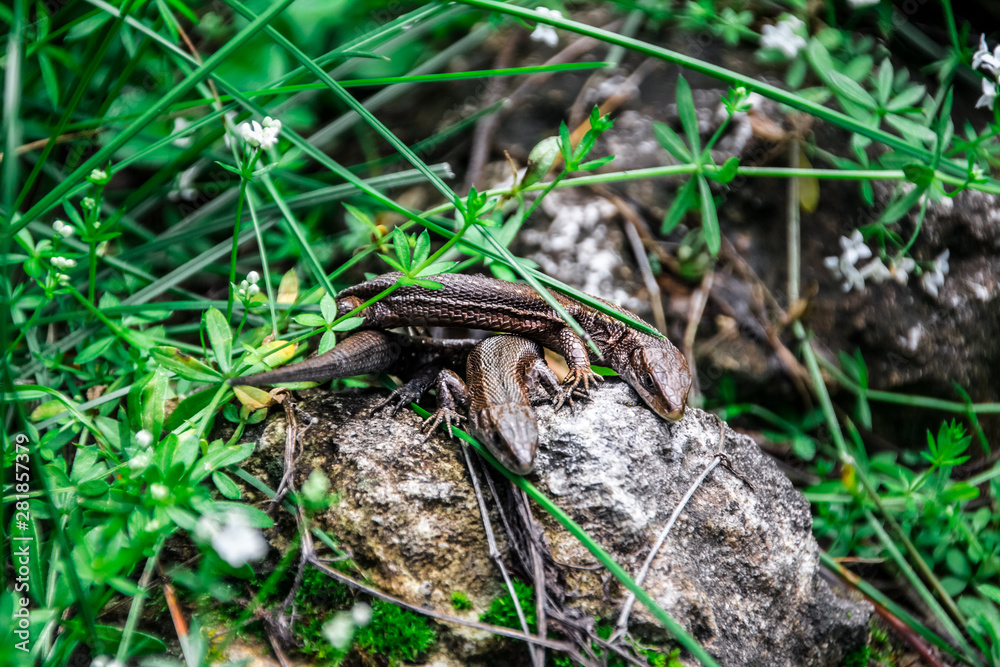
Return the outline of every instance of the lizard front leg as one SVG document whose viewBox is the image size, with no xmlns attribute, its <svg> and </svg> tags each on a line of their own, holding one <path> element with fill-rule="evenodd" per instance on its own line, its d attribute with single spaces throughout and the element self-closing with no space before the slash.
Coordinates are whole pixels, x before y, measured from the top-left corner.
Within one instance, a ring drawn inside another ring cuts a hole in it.
<svg viewBox="0 0 1000 667">
<path fill-rule="evenodd" d="M 565 327 L 557 335 L 557 339 L 560 350 L 566 360 L 569 370 L 563 381 L 564 389 L 556 405 L 557 410 L 567 399 L 571 406 L 574 393 L 578 396 L 586 396 L 589 391 L 590 381 L 600 382 L 604 380 L 591 369 L 588 351 L 585 343 L 571 328 Z M 582 382 L 583 388 L 578 387 Z"/>
<path fill-rule="evenodd" d="M 430 364 L 418 369 L 409 380 L 394 390 L 384 399 L 375 405 L 369 412 L 370 416 L 388 407 L 391 416 L 395 416 L 402 407 L 409 403 L 418 401 L 434 384 L 439 374 L 443 372 L 440 365 Z"/>
<path fill-rule="evenodd" d="M 449 437 L 453 437 L 452 428 L 459 426 L 460 422 L 466 418 L 463 413 L 467 413 L 470 401 L 470 397 L 465 384 L 455 372 L 449 369 L 443 369 L 438 373 L 436 384 L 438 407 L 434 414 L 425 420 L 422 427 L 428 429 L 428 439 L 433 433 L 433 429 L 443 422 L 448 432 Z M 460 406 L 462 412 L 457 411 Z"/>
</svg>

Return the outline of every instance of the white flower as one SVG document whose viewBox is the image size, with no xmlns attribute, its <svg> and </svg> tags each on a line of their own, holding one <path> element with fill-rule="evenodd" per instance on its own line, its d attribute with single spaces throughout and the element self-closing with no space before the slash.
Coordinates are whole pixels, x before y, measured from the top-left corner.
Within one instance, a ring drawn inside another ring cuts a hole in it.
<svg viewBox="0 0 1000 667">
<path fill-rule="evenodd" d="M 979 49 L 973 54 L 972 69 L 978 69 L 984 66 L 996 77 L 1000 72 L 1000 45 L 997 46 L 992 53 L 989 51 L 984 34 L 981 37 Z"/>
<path fill-rule="evenodd" d="M 855 230 L 850 237 L 840 237 L 839 242 L 843 251 L 841 256 L 841 260 L 848 263 L 853 266 L 860 259 L 866 259 L 872 256 L 872 250 L 865 245 L 862 234 L 859 230 Z"/>
<path fill-rule="evenodd" d="M 842 271 L 841 276 L 843 278 L 842 289 L 845 293 L 850 291 L 855 288 L 859 291 L 863 290 L 865 285 L 864 281 L 864 277 L 858 269 L 852 265 L 842 263 L 841 267 Z"/>
<path fill-rule="evenodd" d="M 68 238 L 73 235 L 74 231 L 72 227 L 68 225 L 61 220 L 55 220 L 52 225 L 53 229 L 56 233 L 64 238 Z"/>
<path fill-rule="evenodd" d="M 104 170 L 98 169 L 94 169 L 87 178 L 96 184 L 102 185 L 107 183 L 109 179 L 107 174 Z"/>
<path fill-rule="evenodd" d="M 824 259 L 824 264 L 833 274 L 836 279 L 843 280 L 842 286 L 843 292 L 848 292 L 853 288 L 863 289 L 864 285 L 864 277 L 860 271 L 854 266 L 853 262 L 846 262 L 843 257 L 830 256 Z"/>
<path fill-rule="evenodd" d="M 870 6 L 878 4 L 880 0 L 848 0 L 848 4 L 855 9 L 863 7 Z"/>
<path fill-rule="evenodd" d="M 51 264 L 55 267 L 59 269 L 66 269 L 75 267 L 77 263 L 75 260 L 66 258 L 60 256 L 56 256 L 51 259 Z"/>
<path fill-rule="evenodd" d="M 216 553 L 232 567 L 239 568 L 248 562 L 260 560 L 268 554 L 269 546 L 267 542 L 260 531 L 249 526 L 243 514 L 236 512 L 231 512 L 226 515 L 226 522 L 211 535 L 211 544 Z"/>
<path fill-rule="evenodd" d="M 324 636 L 335 649 L 343 651 L 349 648 L 354 635 L 355 627 L 351 614 L 344 612 L 338 612 L 333 618 L 325 623 L 322 627 L 322 631 Z"/>
<path fill-rule="evenodd" d="M 136 433 L 135 440 L 138 445 L 142 448 L 148 448 L 152 442 L 152 436 L 151 432 L 145 429 L 143 429 Z"/>
<path fill-rule="evenodd" d="M 95 208 L 96 204 L 95 200 L 91 197 L 87 196 L 89 197 L 85 197 L 81 200 L 81 204 L 84 208 L 89 210 Z"/>
<path fill-rule="evenodd" d="M 253 147 L 260 147 L 260 135 L 263 129 L 257 121 L 242 122 L 237 129 L 244 142 Z"/>
<path fill-rule="evenodd" d="M 150 493 L 154 500 L 164 500 L 169 497 L 170 492 L 167 486 L 156 482 L 149 487 Z"/>
<path fill-rule="evenodd" d="M 200 171 L 198 164 L 187 169 L 178 174 L 176 187 L 168 193 L 168 198 L 172 201 L 192 201 L 198 198 L 198 191 L 193 186 Z"/>
<path fill-rule="evenodd" d="M 269 117 L 265 117 L 263 124 L 253 121 L 241 123 L 237 128 L 241 137 L 248 145 L 265 149 L 269 149 L 274 146 L 277 142 L 281 127 L 281 121 Z"/>
<path fill-rule="evenodd" d="M 893 276 L 890 270 L 882 261 L 881 258 L 876 257 L 872 262 L 870 262 L 860 270 L 862 278 L 871 280 L 876 283 L 880 283 Z"/>
<path fill-rule="evenodd" d="M 178 117 L 174 119 L 172 134 L 176 134 L 181 132 L 191 124 L 188 120 L 182 117 Z M 193 137 L 189 135 L 190 136 L 179 137 L 173 140 L 174 145 L 181 148 L 188 148 L 193 142 Z"/>
<path fill-rule="evenodd" d="M 950 250 L 947 248 L 935 258 L 934 267 L 935 271 L 944 275 L 948 275 L 950 268 L 949 261 L 950 254 Z"/>
<path fill-rule="evenodd" d="M 995 99 L 997 95 L 997 86 L 996 82 L 988 78 L 983 78 L 981 81 L 982 94 L 976 103 L 975 108 L 985 107 L 992 108 Z"/>
<path fill-rule="evenodd" d="M 60 273 L 55 276 L 56 280 L 61 283 L 68 283 L 70 279 L 68 275 L 61 273 Z"/>
<path fill-rule="evenodd" d="M 906 257 L 891 260 L 889 266 L 890 277 L 901 285 L 906 285 L 908 281 L 908 276 L 913 270 L 915 266 L 915 262 L 912 258 Z"/>
<path fill-rule="evenodd" d="M 554 47 L 558 45 L 558 36 L 552 26 L 542 23 L 538 23 L 530 36 L 530 40 L 542 43 L 550 47 Z M 554 18 L 562 18 L 561 12 L 543 7 L 536 8 L 537 13 Z"/>
<path fill-rule="evenodd" d="M 372 616 L 372 611 L 370 606 L 363 602 L 358 602 L 352 607 L 351 612 L 352 619 L 355 624 L 360 627 L 367 625 L 370 621 Z"/>
<path fill-rule="evenodd" d="M 151 458 L 150 454 L 147 452 L 143 452 L 131 458 L 128 462 L 129 469 L 133 472 L 138 472 L 144 470 L 150 464 Z"/>
<path fill-rule="evenodd" d="M 246 281 L 250 284 L 255 284 L 259 281 L 260 277 L 257 272 L 252 270 L 247 274 Z"/>
<path fill-rule="evenodd" d="M 260 293 L 260 289 L 258 285 L 254 284 L 255 285 L 250 285 L 246 292 L 249 298 L 255 296 Z"/>
<path fill-rule="evenodd" d="M 261 148 L 266 150 L 272 148 L 277 142 L 281 127 L 281 122 L 270 117 L 266 117 L 263 123 L 263 129 L 261 133 L 260 142 Z"/>
<path fill-rule="evenodd" d="M 800 33 L 805 24 L 797 18 L 791 15 L 786 14 L 781 17 L 776 25 L 766 25 L 762 27 L 760 46 L 764 49 L 778 49 L 789 59 L 795 58 L 799 51 L 807 46 L 807 41 Z"/>
<path fill-rule="evenodd" d="M 944 285 L 944 277 L 948 274 L 950 269 L 948 261 L 950 253 L 950 249 L 946 249 L 935 259 L 932 270 L 926 270 L 921 277 L 921 286 L 925 292 L 935 297 L 938 295 L 938 288 Z"/>
</svg>

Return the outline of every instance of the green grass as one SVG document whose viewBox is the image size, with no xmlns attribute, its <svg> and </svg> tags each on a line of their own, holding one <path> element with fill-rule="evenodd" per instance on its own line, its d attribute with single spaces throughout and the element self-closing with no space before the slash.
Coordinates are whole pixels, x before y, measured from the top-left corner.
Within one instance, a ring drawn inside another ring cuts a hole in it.
<svg viewBox="0 0 1000 667">
<path fill-rule="evenodd" d="M 0 319 L 5 466 L 0 532 L 7 554 L 21 538 L 31 538 L 27 573 L 0 568 L 0 589 L 23 583 L 30 608 L 31 661 L 53 667 L 79 655 L 113 655 L 123 661 L 158 652 L 178 635 L 170 625 L 143 622 L 173 539 L 189 540 L 195 564 L 166 576 L 196 599 L 182 658 L 193 665 L 212 648 L 197 624 L 235 588 L 252 591 L 235 628 L 248 621 L 293 567 L 288 552 L 263 584 L 254 577 L 254 563 L 221 559 L 205 525 L 265 528 L 273 520 L 247 504 L 237 483 L 260 484 L 239 466 L 254 453 L 238 437 L 268 413 L 264 394 L 234 396 L 226 380 L 331 347 L 358 324 L 356 313 L 336 313 L 330 297 L 362 271 L 401 270 L 404 283 L 430 285 L 435 273 L 470 269 L 525 281 L 556 305 L 549 290 L 573 296 L 654 336 L 662 334 L 545 275 L 508 249 L 517 232 L 549 191 L 648 179 L 671 182 L 678 191 L 658 233 L 678 238 L 679 278 L 696 283 L 715 262 L 726 231 L 726 209 L 713 195 L 737 178 L 853 180 L 873 214 L 860 230 L 878 258 L 888 263 L 913 260 L 927 205 L 970 189 L 995 194 L 1000 115 L 954 110 L 956 85 L 978 90 L 984 71 L 971 69 L 976 33 L 955 16 L 948 0 L 937 3 L 948 37 L 941 45 L 893 17 L 887 2 L 846 16 L 841 8 L 788 3 L 786 10 L 804 20 L 801 50 L 791 59 L 763 46 L 762 27 L 786 19 L 772 6 L 751 1 L 744 9 L 702 0 L 631 9 L 620 34 L 495 0 L 429 3 L 392 15 L 379 3 L 351 3 L 322 11 L 288 0 L 258 6 L 227 0 L 208 9 L 176 0 L 148 3 L 125 0 L 38 5 L 16 0 L 0 9 L 5 44 L 0 201 L 0 288 L 9 316 Z M 957 388 L 951 396 L 917 396 L 872 389 L 861 353 L 844 349 L 835 363 L 817 354 L 812 332 L 794 322 L 795 350 L 807 369 L 815 405 L 760 405 L 724 381 L 705 404 L 727 418 L 746 420 L 789 448 L 797 465 L 819 482 L 806 488 L 827 567 L 888 609 L 925 640 L 964 664 L 1000 666 L 1000 464 L 962 480 L 955 472 L 968 456 L 993 452 L 978 417 L 1000 411 Z M 568 127 L 554 128 L 547 149 L 563 158 L 548 180 L 530 179 L 505 190 L 458 192 L 441 157 L 468 140 L 475 122 L 503 109 L 492 103 L 431 129 L 402 122 L 393 109 L 404 101 L 466 95 L 485 79 L 587 72 L 604 64 L 636 53 L 681 67 L 676 93 L 680 130 L 657 124 L 656 137 L 677 164 L 624 172 L 594 146 L 614 122 L 594 109 L 588 134 L 572 146 Z M 841 129 L 851 140 L 838 155 L 802 143 L 816 170 L 713 162 L 711 151 L 731 119 L 745 111 L 752 91 Z M 605 42 L 597 62 L 450 71 L 457 57 L 473 62 L 486 39 L 539 22 Z M 391 663 L 415 659 L 433 646 L 434 631 L 423 618 L 376 600 L 371 623 L 355 630 L 353 649 Z M 887 404 L 948 413 L 950 419 L 927 434 L 926 447 L 896 455 L 877 451 L 861 436 Z M 752 49 L 777 86 L 647 41 L 653 28 L 713 36 L 732 48 Z M 512 480 L 589 549 L 701 663 L 714 660 L 554 503 L 521 478 Z M 722 101 L 727 120 L 709 137 L 702 137 L 689 84 L 694 75 L 706 75 L 730 87 Z M 834 559 L 848 556 L 885 559 L 879 573 L 908 588 L 923 603 L 918 611 L 856 578 Z M 258 149 L 242 142 L 236 125 L 268 116 L 283 121 L 275 147 Z M 314 618 L 297 627 L 302 649 L 319 660 L 341 660 Z M 933 59 L 924 81 L 908 72 L 919 69 L 853 28 L 863 28 L 891 46 L 903 39 Z M 329 611 L 346 609 L 348 593 L 308 569 L 304 585 Z M 421 184 L 442 201 L 416 210 L 400 203 L 401 188 Z M 317 480 L 303 497 L 306 514 L 331 506 L 330 491 Z M 895 183 L 893 201 L 875 210 L 871 181 Z M 487 613 L 491 623 L 518 626 L 500 599 Z M 0 646 L 0 663 L 23 659 L 9 632 Z M 899 222 L 907 212 L 917 213 L 917 227 L 904 237 Z M 21 601 L 5 592 L 0 612 L 13 614 Z M 652 653 L 650 664 L 675 664 L 678 654 Z M 214 436 L 224 420 L 236 428 L 232 438 Z M 177 202 L 183 177 L 196 199 Z M 455 610 L 472 606 L 463 592 L 453 592 Z M 262 274 L 253 286 L 239 287 L 251 270 Z M 934 266 L 918 261 L 912 282 Z M 105 619 L 110 608 L 125 609 L 113 624 Z"/>
</svg>

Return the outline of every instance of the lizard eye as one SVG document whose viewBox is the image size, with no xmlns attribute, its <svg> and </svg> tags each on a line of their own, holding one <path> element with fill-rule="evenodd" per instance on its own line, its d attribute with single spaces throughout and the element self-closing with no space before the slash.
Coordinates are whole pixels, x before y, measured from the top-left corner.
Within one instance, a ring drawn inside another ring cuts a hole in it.
<svg viewBox="0 0 1000 667">
<path fill-rule="evenodd" d="M 654 389 L 654 382 L 651 374 L 647 373 L 641 377 L 641 383 L 645 389 L 650 390 Z"/>
</svg>

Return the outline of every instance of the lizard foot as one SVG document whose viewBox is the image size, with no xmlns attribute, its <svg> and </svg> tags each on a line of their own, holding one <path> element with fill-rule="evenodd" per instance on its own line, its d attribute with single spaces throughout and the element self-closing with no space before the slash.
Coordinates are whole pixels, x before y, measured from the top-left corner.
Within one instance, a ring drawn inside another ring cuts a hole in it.
<svg viewBox="0 0 1000 667">
<path fill-rule="evenodd" d="M 452 431 L 453 427 L 459 427 L 466 417 L 452 409 L 445 407 L 441 407 L 424 421 L 421 427 L 422 431 L 427 430 L 427 434 L 424 439 L 425 441 L 432 437 L 436 427 L 443 422 L 450 437 L 454 437 Z"/>
<path fill-rule="evenodd" d="M 568 402 L 572 409 L 574 407 L 573 400 L 574 396 L 578 398 L 589 398 L 590 381 L 599 382 L 603 382 L 603 378 L 595 373 L 588 367 L 584 370 L 571 368 L 569 372 L 563 381 L 563 389 L 559 394 L 555 404 L 555 409 L 558 410 L 564 403 Z"/>
<path fill-rule="evenodd" d="M 403 385 L 394 390 L 385 398 L 372 407 L 368 413 L 368 417 L 372 417 L 377 413 L 387 408 L 390 410 L 389 414 L 394 417 L 402 407 L 412 402 L 416 402 L 420 397 L 420 393 L 412 391 L 407 385 Z"/>
</svg>

